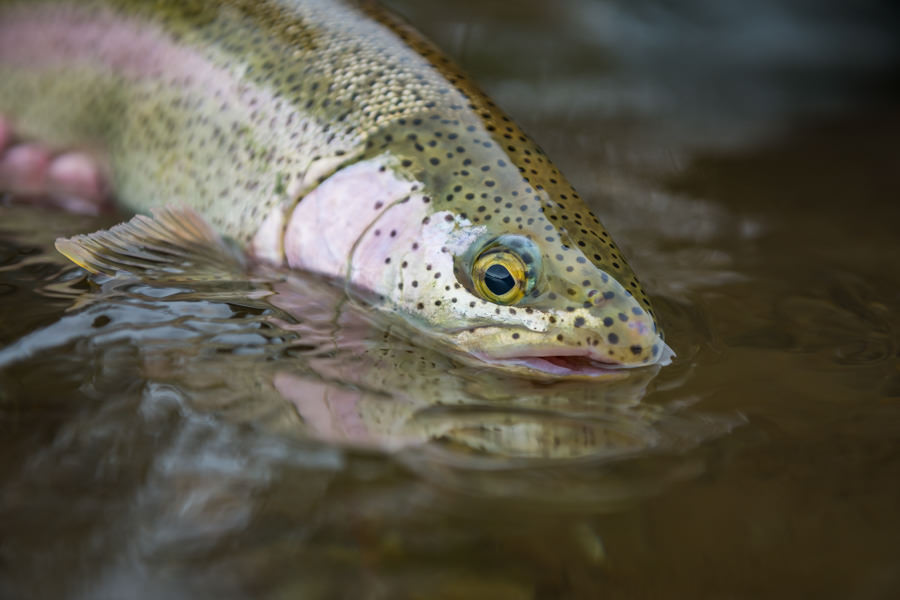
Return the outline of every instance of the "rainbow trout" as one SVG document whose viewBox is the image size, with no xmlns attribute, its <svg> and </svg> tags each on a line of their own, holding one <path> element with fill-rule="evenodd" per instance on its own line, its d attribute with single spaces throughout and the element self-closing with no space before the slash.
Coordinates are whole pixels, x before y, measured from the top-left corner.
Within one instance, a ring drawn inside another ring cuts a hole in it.
<svg viewBox="0 0 900 600">
<path fill-rule="evenodd" d="M 481 360 L 519 372 L 557 376 L 606 376 L 624 368 L 670 361 L 648 297 L 600 221 L 539 148 L 447 58 L 410 27 L 372 2 L 341 0 L 0 0 L 0 112 L 21 136 L 61 149 L 80 148 L 105 158 L 118 200 L 136 213 L 153 213 L 107 231 L 58 242 L 59 250 L 93 272 L 146 260 L 146 248 L 216 245 L 210 231 L 237 242 L 252 260 L 336 277 L 429 335 Z"/>
</svg>

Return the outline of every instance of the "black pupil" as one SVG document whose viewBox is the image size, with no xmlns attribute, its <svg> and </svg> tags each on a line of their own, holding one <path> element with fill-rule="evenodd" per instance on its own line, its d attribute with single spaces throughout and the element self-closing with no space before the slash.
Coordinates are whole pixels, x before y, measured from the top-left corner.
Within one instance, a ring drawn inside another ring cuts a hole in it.
<svg viewBox="0 0 900 600">
<path fill-rule="evenodd" d="M 499 264 L 494 264 L 487 269 L 485 273 L 484 282 L 488 289 L 494 294 L 498 296 L 503 296 L 515 287 L 515 281 L 507 268 Z"/>
</svg>

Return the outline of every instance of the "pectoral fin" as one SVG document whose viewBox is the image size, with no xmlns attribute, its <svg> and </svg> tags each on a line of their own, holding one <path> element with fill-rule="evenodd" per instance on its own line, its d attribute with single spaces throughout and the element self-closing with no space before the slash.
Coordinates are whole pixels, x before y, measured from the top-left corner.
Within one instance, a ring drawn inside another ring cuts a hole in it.
<svg viewBox="0 0 900 600">
<path fill-rule="evenodd" d="M 86 270 L 111 276 L 126 273 L 145 278 L 161 278 L 171 280 L 194 280 L 218 278 L 245 272 L 244 255 L 220 236 L 199 214 L 188 208 L 165 207 L 153 210 L 151 216 L 138 215 L 127 222 L 94 233 L 55 240 L 55 246 L 59 252 Z"/>
</svg>

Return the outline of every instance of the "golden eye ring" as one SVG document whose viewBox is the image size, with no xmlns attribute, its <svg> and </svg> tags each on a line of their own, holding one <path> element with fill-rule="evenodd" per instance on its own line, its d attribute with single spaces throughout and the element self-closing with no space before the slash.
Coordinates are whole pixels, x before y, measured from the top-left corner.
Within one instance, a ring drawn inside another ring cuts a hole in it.
<svg viewBox="0 0 900 600">
<path fill-rule="evenodd" d="M 525 263 L 519 255 L 504 248 L 491 248 L 479 256 L 473 264 L 472 279 L 477 292 L 486 299 L 495 303 L 508 305 L 516 303 L 524 297 L 528 281 Z"/>
</svg>

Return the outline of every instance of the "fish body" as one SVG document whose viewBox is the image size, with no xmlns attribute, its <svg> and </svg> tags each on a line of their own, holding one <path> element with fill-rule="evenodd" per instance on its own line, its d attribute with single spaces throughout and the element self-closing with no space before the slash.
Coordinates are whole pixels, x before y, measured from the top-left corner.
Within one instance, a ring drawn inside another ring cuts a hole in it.
<svg viewBox="0 0 900 600">
<path fill-rule="evenodd" d="M 485 96 L 448 59 L 411 28 L 373 3 L 344 0 L 155 0 L 0 0 L 0 111 L 22 135 L 62 148 L 79 147 L 105 158 L 116 194 L 129 209 L 143 213 L 172 204 L 191 208 L 220 234 L 236 240 L 257 260 L 333 276 L 416 324 L 424 332 L 472 355 L 508 369 L 556 375 L 608 375 L 619 368 L 666 362 L 672 353 L 664 343 L 649 300 L 609 234 L 540 148 Z M 177 229 L 177 213 L 168 212 L 160 218 Z M 94 238 L 93 254 L 102 254 L 104 238 Z M 120 228 L 119 239 L 137 231 Z"/>
</svg>

